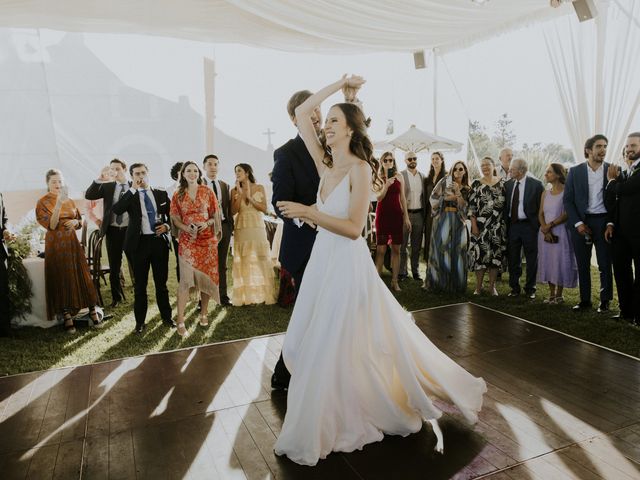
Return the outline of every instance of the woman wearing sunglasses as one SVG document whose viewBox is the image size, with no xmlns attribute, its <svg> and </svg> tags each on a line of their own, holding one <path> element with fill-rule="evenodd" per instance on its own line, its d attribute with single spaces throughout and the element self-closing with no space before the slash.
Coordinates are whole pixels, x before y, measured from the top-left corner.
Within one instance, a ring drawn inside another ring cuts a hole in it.
<svg viewBox="0 0 640 480">
<path fill-rule="evenodd" d="M 403 240 L 403 225 L 411 232 L 411 223 L 409 219 L 404 189 L 404 182 L 402 176 L 398 172 L 395 159 L 392 152 L 385 152 L 381 158 L 380 177 L 384 183 L 382 189 L 378 192 L 375 221 L 376 231 L 376 256 L 375 260 L 377 271 L 381 274 L 385 255 L 388 245 L 391 244 L 391 265 L 392 275 L 391 288 L 395 291 L 401 291 L 398 281 L 400 266 L 400 250 Z"/>
<path fill-rule="evenodd" d="M 450 170 L 450 174 L 438 182 L 434 188 L 430 200 L 433 218 L 428 265 L 424 288 L 430 291 L 440 291 L 454 293 L 465 293 L 467 284 L 467 260 L 468 234 L 466 225 L 469 193 L 468 170 L 464 162 L 458 160 Z"/>
</svg>

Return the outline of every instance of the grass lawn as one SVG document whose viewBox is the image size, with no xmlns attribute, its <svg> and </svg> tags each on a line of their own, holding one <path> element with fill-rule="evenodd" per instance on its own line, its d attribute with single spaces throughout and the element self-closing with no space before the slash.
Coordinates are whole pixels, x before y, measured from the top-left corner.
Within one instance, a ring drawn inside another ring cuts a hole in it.
<svg viewBox="0 0 640 480">
<path fill-rule="evenodd" d="M 80 327 L 75 335 L 68 335 L 60 326 L 48 329 L 24 328 L 16 331 L 14 338 L 0 338 L 0 376 L 67 366 L 72 366 L 121 358 L 285 331 L 292 309 L 273 306 L 216 307 L 209 312 L 209 327 L 201 327 L 197 324 L 198 316 L 195 302 L 188 306 L 186 323 L 190 335 L 184 339 L 162 324 L 155 302 L 152 279 L 150 274 L 149 289 L 149 307 L 146 332 L 141 336 L 134 334 L 133 293 L 130 284 L 126 287 L 127 301 L 114 309 L 105 309 L 114 316 L 100 330 Z M 537 299 L 533 301 L 521 297 L 514 299 L 505 297 L 509 290 L 506 274 L 498 287 L 501 297 L 472 296 L 474 281 L 470 276 L 467 296 L 457 296 L 425 293 L 420 287 L 420 283 L 409 278 L 401 283 L 402 292 L 396 294 L 400 303 L 409 311 L 449 304 L 470 301 L 537 323 L 636 357 L 640 357 L 640 328 L 610 319 L 612 313 L 600 316 L 595 311 L 576 315 L 569 308 L 578 301 L 578 289 L 564 290 L 565 305 L 545 305 L 542 301 L 548 294 L 547 286 L 539 285 Z M 175 276 L 175 260 L 172 254 L 168 286 L 171 294 L 177 291 Z M 105 305 L 111 304 L 109 288 L 102 286 Z M 599 283 L 595 271 L 592 284 L 596 293 Z M 173 295 L 171 300 L 175 315 L 176 299 Z M 390 275 L 384 275 L 384 281 L 389 283 Z M 422 264 L 422 276 L 426 267 Z M 594 296 L 594 306 L 598 303 Z"/>
</svg>

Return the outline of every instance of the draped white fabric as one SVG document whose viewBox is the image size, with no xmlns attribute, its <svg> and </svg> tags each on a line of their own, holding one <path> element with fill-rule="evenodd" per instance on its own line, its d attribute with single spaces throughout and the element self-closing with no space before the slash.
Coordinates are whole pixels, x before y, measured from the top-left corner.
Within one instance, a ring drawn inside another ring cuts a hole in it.
<svg viewBox="0 0 640 480">
<path fill-rule="evenodd" d="M 609 138 L 608 161 L 619 162 L 626 137 L 632 127 L 631 123 L 640 103 L 640 64 L 637 60 L 640 47 L 640 2 L 632 0 L 600 1 L 598 8 L 599 14 L 595 22 L 578 23 L 574 17 L 561 18 L 545 24 L 544 35 L 553 70 L 555 83 L 565 122 L 577 160 L 583 159 L 583 148 L 585 140 L 596 133 L 603 133 Z"/>
<path fill-rule="evenodd" d="M 438 47 L 442 52 L 459 48 L 520 26 L 569 12 L 568 8 L 552 9 L 547 0 L 493 0 L 481 6 L 468 0 L 346 0 L 201 0 L 108 0 L 0 0 L 0 26 L 13 27 L 49 28 L 66 31 L 151 34 L 222 43 L 239 43 L 291 51 L 338 52 L 405 51 Z"/>
</svg>

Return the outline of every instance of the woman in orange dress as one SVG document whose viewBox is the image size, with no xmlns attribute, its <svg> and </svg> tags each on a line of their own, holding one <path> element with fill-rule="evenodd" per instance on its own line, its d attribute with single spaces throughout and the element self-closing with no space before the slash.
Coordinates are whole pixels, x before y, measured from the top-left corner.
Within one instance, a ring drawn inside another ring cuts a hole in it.
<svg viewBox="0 0 640 480">
<path fill-rule="evenodd" d="M 184 322 L 184 312 L 190 292 L 196 290 L 200 292 L 201 307 L 200 326 L 208 326 L 207 316 L 209 299 L 212 298 L 220 304 L 219 291 L 218 255 L 217 250 L 218 238 L 222 231 L 220 213 L 216 197 L 212 190 L 203 185 L 202 174 L 196 163 L 188 161 L 183 164 L 180 175 L 180 184 L 171 201 L 171 220 L 179 232 L 179 257 L 180 279 L 178 293 L 178 306 L 177 331 L 180 336 L 185 336 L 187 332 Z"/>
<path fill-rule="evenodd" d="M 232 213 L 237 215 L 234 225 L 233 270 L 233 289 L 232 304 L 236 306 L 265 303 L 272 304 L 276 303 L 275 285 L 273 265 L 270 254 L 270 246 L 267 238 L 263 216 L 267 209 L 266 197 L 264 187 L 256 183 L 251 165 L 242 163 L 235 166 L 236 186 L 231 191 L 231 205 Z"/>
<path fill-rule="evenodd" d="M 77 238 L 75 230 L 80 229 L 82 224 L 80 213 L 73 200 L 69 199 L 62 174 L 59 170 L 51 169 L 46 174 L 48 193 L 38 201 L 36 209 L 37 222 L 47 230 L 45 238 L 45 287 L 48 319 L 52 319 L 57 315 L 62 315 L 64 319 L 64 329 L 70 333 L 75 333 L 73 318 L 81 308 L 89 307 L 93 326 L 102 325 L 96 311 L 97 295 L 89 270 L 85 254 Z"/>
</svg>

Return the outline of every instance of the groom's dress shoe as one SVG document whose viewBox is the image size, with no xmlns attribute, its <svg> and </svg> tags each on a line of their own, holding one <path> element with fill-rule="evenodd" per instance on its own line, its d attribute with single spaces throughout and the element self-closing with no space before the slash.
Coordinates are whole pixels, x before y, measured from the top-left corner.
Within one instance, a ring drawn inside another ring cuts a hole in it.
<svg viewBox="0 0 640 480">
<path fill-rule="evenodd" d="M 271 378 L 271 388 L 274 390 L 287 390 L 289 385 L 289 381 L 282 381 L 281 379 L 277 378 L 275 374 L 273 374 Z"/>
</svg>

